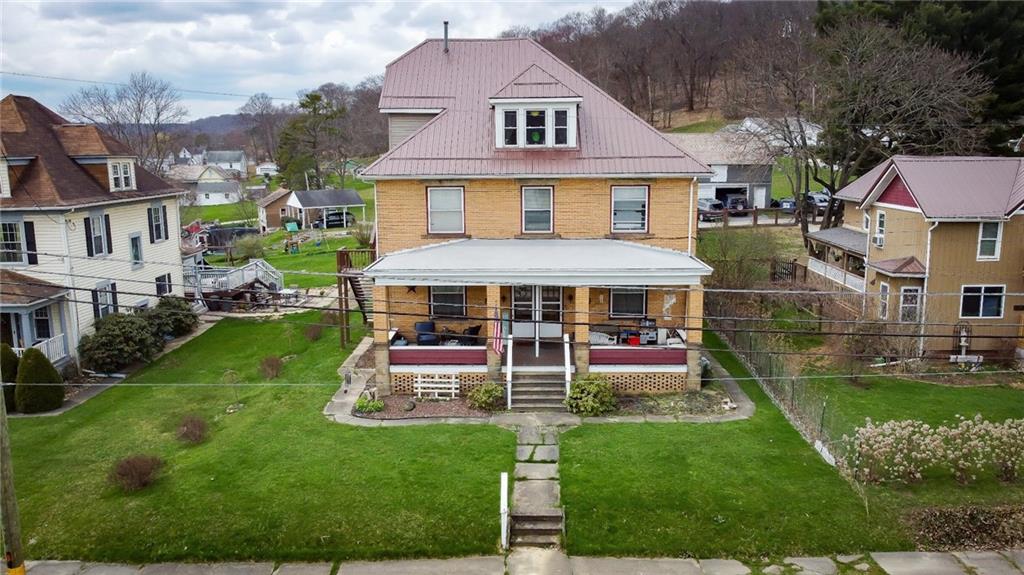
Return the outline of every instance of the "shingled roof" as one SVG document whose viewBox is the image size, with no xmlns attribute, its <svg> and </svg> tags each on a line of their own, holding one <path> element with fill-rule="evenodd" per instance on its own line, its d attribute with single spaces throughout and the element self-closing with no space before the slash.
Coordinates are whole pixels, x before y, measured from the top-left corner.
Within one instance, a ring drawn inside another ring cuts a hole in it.
<svg viewBox="0 0 1024 575">
<path fill-rule="evenodd" d="M 0 303 L 10 306 L 23 306 L 54 298 L 67 292 L 67 289 L 61 286 L 7 269 L 0 269 Z"/>
<path fill-rule="evenodd" d="M 176 194 L 181 192 L 139 165 L 135 166 L 136 190 L 111 192 L 74 159 L 83 156 L 132 156 L 131 152 L 122 144 L 92 125 L 72 124 L 30 97 L 10 95 L 0 100 L 0 141 L 5 158 L 30 158 L 27 165 L 11 167 L 11 197 L 0 200 L 0 206 L 6 209 L 23 208 L 60 208 L 130 200 Z"/>
<path fill-rule="evenodd" d="M 443 40 L 427 40 L 388 65 L 379 105 L 381 109 L 441 109 L 441 113 L 362 172 L 366 179 L 410 177 L 454 177 L 581 176 L 585 177 L 686 176 L 711 174 L 711 170 L 675 145 L 671 141 L 530 38 L 474 40 L 450 40 L 447 54 L 443 49 Z M 495 149 L 493 112 L 489 100 L 493 97 L 580 97 L 577 149 Z"/>
</svg>

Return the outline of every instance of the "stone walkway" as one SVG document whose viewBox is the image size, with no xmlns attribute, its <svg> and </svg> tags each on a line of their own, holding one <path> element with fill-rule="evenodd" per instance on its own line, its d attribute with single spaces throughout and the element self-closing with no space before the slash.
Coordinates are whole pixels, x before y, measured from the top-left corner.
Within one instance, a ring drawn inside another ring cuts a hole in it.
<svg viewBox="0 0 1024 575">
<path fill-rule="evenodd" d="M 558 429 L 554 427 L 528 425 L 519 428 L 517 432 L 517 448 L 511 511 L 511 547 L 560 547 L 564 525 L 564 518 L 560 502 Z"/>
<path fill-rule="evenodd" d="M 586 557 L 570 557 L 557 549 L 525 547 L 514 550 L 507 558 L 500 555 L 449 559 L 369 562 L 342 562 L 337 575 L 584 575 L 750 575 L 757 572 L 766 575 L 792 574 L 807 575 L 827 575 L 867 572 L 874 567 L 888 575 L 1024 575 L 1024 549 L 998 552 L 930 553 L 903 552 L 899 553 L 877 553 L 829 557 L 791 557 L 772 565 L 750 566 L 734 560 L 665 558 L 653 559 Z M 178 564 L 172 563 L 138 566 L 86 563 L 70 561 L 27 562 L 29 575 L 330 575 L 333 563 L 289 563 L 278 566 L 268 563 Z"/>
</svg>

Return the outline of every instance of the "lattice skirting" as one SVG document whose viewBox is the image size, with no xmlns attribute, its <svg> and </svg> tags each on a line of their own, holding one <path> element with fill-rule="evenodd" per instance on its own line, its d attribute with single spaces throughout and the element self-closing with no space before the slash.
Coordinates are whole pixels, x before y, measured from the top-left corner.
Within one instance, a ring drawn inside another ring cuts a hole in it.
<svg viewBox="0 0 1024 575">
<path fill-rule="evenodd" d="M 671 372 L 651 373 L 602 373 L 611 384 L 615 393 L 621 395 L 631 395 L 669 393 L 687 391 L 687 374 Z"/>
<path fill-rule="evenodd" d="M 397 394 L 414 394 L 413 388 L 417 373 L 391 373 L 392 393 Z M 473 386 L 485 383 L 487 380 L 487 373 L 459 373 L 460 395 L 467 393 Z M 425 371 L 422 375 L 433 375 Z"/>
</svg>

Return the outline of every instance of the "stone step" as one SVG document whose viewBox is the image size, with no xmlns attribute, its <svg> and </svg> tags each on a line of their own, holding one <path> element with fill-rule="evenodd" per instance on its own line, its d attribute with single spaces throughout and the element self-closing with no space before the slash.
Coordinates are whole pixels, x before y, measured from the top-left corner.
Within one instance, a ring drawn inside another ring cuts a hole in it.
<svg viewBox="0 0 1024 575">
<path fill-rule="evenodd" d="M 514 475 L 516 479 L 537 480 L 557 480 L 559 476 L 558 471 L 558 463 L 519 462 L 515 464 Z"/>
<path fill-rule="evenodd" d="M 527 547 L 537 547 L 548 548 L 559 547 L 561 538 L 559 534 L 513 534 L 511 540 L 512 546 Z"/>
<path fill-rule="evenodd" d="M 564 396 L 546 394 L 535 392 L 518 394 L 514 392 L 512 396 L 512 405 L 527 403 L 537 403 L 559 405 L 563 403 L 565 399 Z"/>
<path fill-rule="evenodd" d="M 510 515 L 513 523 L 517 522 L 554 522 L 563 523 L 563 513 L 561 508 L 555 507 L 534 506 L 526 509 L 512 510 Z"/>
<path fill-rule="evenodd" d="M 513 412 L 568 412 L 564 405 L 544 404 L 538 404 L 534 403 L 522 404 L 516 405 L 514 402 L 512 409 Z"/>
<path fill-rule="evenodd" d="M 562 382 L 564 385 L 564 371 L 548 372 L 526 372 L 522 371 L 518 372 L 514 369 L 512 378 L 513 382 L 538 381 L 543 382 Z"/>
<path fill-rule="evenodd" d="M 565 387 L 564 382 L 512 382 L 512 390 L 533 390 L 556 391 L 564 394 Z"/>
<path fill-rule="evenodd" d="M 560 516 L 558 519 L 532 520 L 516 520 L 512 522 L 511 531 L 513 535 L 521 534 L 522 535 L 535 535 L 552 534 L 559 535 L 562 531 L 562 522 Z"/>
</svg>

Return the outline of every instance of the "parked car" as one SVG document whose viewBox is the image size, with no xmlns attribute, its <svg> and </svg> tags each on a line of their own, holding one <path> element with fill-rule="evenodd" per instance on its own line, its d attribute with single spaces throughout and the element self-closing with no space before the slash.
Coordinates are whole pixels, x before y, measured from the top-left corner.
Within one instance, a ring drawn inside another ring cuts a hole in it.
<svg viewBox="0 0 1024 575">
<path fill-rule="evenodd" d="M 347 212 L 331 212 L 326 217 L 326 228 L 349 227 L 356 225 L 356 219 L 354 214 Z M 324 220 L 318 218 L 313 224 L 314 228 L 324 227 Z"/>
<path fill-rule="evenodd" d="M 830 198 L 829 194 L 822 192 L 811 192 L 807 194 L 807 201 L 815 206 L 816 208 L 817 215 L 823 215 L 829 204 Z"/>
<path fill-rule="evenodd" d="M 741 195 L 731 195 L 726 197 L 725 206 L 731 216 L 742 216 L 747 215 L 748 204 L 745 196 Z"/>
<path fill-rule="evenodd" d="M 724 204 L 719 200 L 712 198 L 698 198 L 697 203 L 699 220 L 708 221 L 721 220 L 723 212 L 725 208 Z"/>
<path fill-rule="evenodd" d="M 795 213 L 797 209 L 797 202 L 795 198 L 791 197 L 787 197 L 776 201 L 776 207 L 780 209 L 785 213 Z"/>
</svg>

